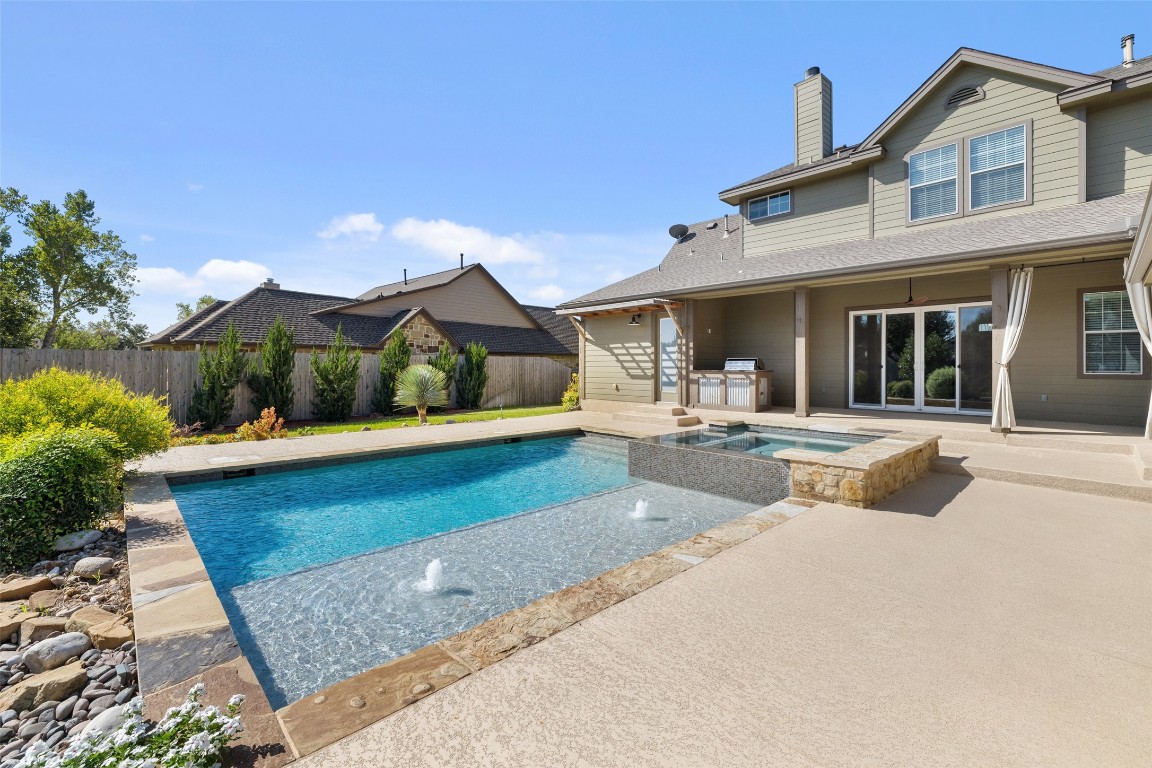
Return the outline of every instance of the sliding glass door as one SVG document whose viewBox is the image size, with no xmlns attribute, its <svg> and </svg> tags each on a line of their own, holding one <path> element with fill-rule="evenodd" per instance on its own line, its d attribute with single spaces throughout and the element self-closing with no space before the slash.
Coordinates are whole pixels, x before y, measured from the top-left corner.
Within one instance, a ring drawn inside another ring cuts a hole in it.
<svg viewBox="0 0 1152 768">
<path fill-rule="evenodd" d="M 991 401 L 991 307 L 985 304 L 967 305 L 923 307 L 903 307 L 852 313 L 850 319 L 851 370 L 849 380 L 849 404 L 854 407 L 944 412 L 988 411 Z"/>
</svg>

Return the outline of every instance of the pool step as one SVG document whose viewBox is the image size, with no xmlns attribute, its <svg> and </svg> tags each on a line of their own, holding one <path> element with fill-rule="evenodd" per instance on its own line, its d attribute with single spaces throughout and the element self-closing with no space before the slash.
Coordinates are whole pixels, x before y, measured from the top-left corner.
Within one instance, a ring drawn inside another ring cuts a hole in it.
<svg viewBox="0 0 1152 768">
<path fill-rule="evenodd" d="M 680 427 L 697 425 L 701 423 L 700 419 L 696 416 L 688 414 L 683 407 L 670 405 L 654 404 L 652 405 L 637 405 L 633 411 L 625 412 L 618 412 L 613 414 L 613 420 L 646 423 Z"/>
</svg>

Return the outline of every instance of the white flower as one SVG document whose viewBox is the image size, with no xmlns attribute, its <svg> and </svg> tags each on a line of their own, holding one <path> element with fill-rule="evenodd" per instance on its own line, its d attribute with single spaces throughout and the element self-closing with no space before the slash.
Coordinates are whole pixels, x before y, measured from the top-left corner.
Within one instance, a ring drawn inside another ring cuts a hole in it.
<svg viewBox="0 0 1152 768">
<path fill-rule="evenodd" d="M 205 692 L 205 686 L 201 683 L 196 683 L 190 690 L 188 696 L 189 698 L 194 700 L 202 696 Z"/>
<path fill-rule="evenodd" d="M 242 694 L 236 694 L 231 697 L 228 703 L 228 707 L 238 707 L 244 703 L 246 697 Z"/>
</svg>

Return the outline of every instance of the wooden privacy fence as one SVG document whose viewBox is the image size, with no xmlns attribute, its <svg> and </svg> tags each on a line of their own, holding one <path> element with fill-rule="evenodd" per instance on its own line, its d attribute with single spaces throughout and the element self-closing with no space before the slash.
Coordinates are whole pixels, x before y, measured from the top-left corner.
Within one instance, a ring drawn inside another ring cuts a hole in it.
<svg viewBox="0 0 1152 768">
<path fill-rule="evenodd" d="M 194 386 L 200 383 L 198 371 L 199 353 L 179 351 L 115 350 L 0 349 L 0 380 L 27 378 L 38 371 L 55 366 L 63 369 L 92 372 L 118 379 L 132 392 L 166 397 L 173 419 L 180 424 L 185 424 Z M 482 403 L 483 408 L 558 404 L 572 372 L 568 366 L 547 358 L 489 356 L 487 360 L 488 382 Z M 314 393 L 314 380 L 310 366 L 310 353 L 296 353 L 293 380 L 295 402 L 291 420 L 312 419 L 311 404 Z M 353 416 L 372 414 L 372 397 L 378 376 L 379 358 L 376 354 L 362 354 Z M 238 424 L 257 415 L 250 401 L 252 392 L 243 380 L 235 391 L 236 404 L 228 424 Z M 428 355 L 412 354 L 411 363 L 427 362 Z"/>
</svg>

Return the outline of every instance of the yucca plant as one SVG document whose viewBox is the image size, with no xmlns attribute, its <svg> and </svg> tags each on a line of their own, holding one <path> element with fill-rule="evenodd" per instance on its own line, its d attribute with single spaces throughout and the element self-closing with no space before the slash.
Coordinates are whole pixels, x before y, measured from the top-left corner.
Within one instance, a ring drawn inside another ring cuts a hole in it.
<svg viewBox="0 0 1152 768">
<path fill-rule="evenodd" d="M 421 426 L 427 423 L 427 409 L 433 406 L 442 406 L 447 405 L 446 378 L 442 372 L 425 363 L 407 367 L 398 377 L 396 382 L 397 390 L 395 401 L 398 406 L 416 407 Z"/>
</svg>

